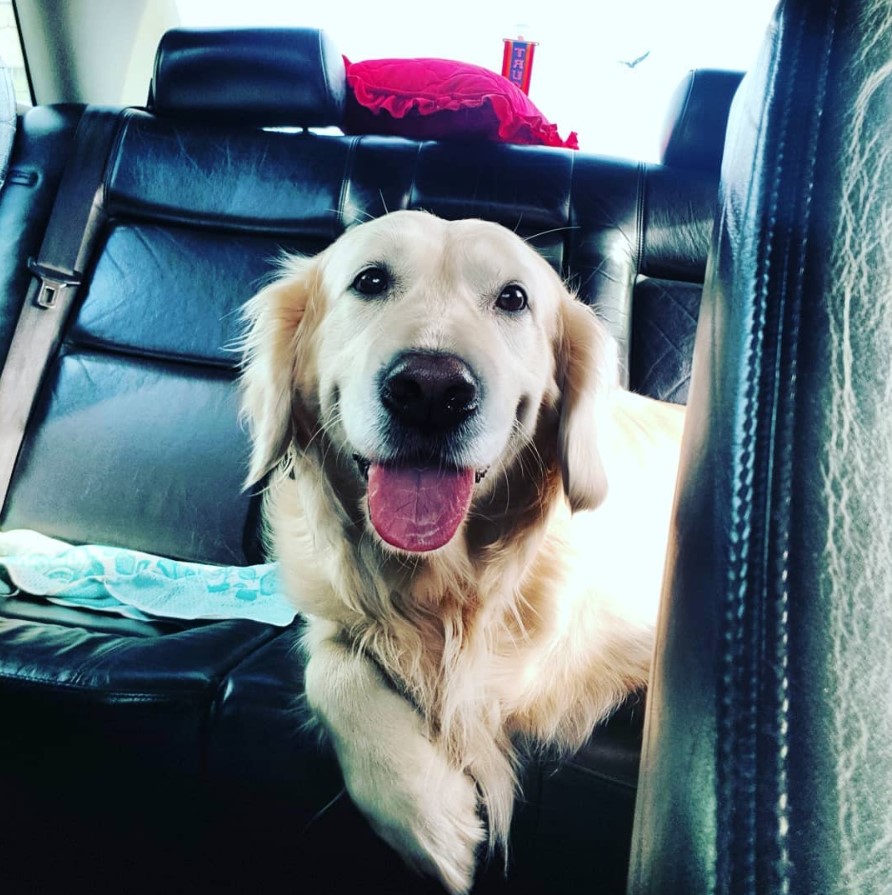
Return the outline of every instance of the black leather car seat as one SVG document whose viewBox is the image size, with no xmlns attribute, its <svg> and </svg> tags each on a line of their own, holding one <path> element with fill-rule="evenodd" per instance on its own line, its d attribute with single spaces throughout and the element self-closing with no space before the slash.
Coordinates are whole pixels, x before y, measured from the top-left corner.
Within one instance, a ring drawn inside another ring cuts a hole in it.
<svg viewBox="0 0 892 895">
<path fill-rule="evenodd" d="M 654 396 L 683 401 L 718 180 L 716 153 L 707 164 L 648 165 L 547 148 L 314 133 L 306 128 L 333 124 L 344 99 L 341 58 L 318 31 L 172 32 L 161 42 L 148 109 L 34 110 L 21 126 L 12 168 L 40 175 L 0 194 L 0 217 L 24 235 L 0 249 L 0 270 L 11 285 L 2 297 L 3 321 L 14 321 L 25 297 L 28 256 L 37 253 L 42 236 L 30 213 L 56 189 L 37 202 L 45 171 L 34 164 L 46 148 L 84 150 L 84 133 L 99 115 L 113 123 L 99 155 L 100 173 L 79 183 L 96 201 L 77 273 L 83 280 L 31 413 L 0 522 L 80 542 L 104 542 L 185 559 L 240 564 L 258 559 L 256 500 L 241 491 L 247 446 L 236 412 L 238 309 L 271 270 L 281 249 L 315 253 L 355 222 L 401 207 L 423 208 L 448 217 L 480 216 L 520 231 L 601 312 L 619 338 L 631 385 Z M 92 891 L 153 891 L 177 878 L 241 893 L 288 872 L 300 876 L 302 891 L 331 892 L 334 880 L 416 893 L 420 884 L 374 836 L 343 797 L 337 768 L 301 724 L 302 667 L 293 650 L 299 622 L 284 630 L 239 620 L 187 624 L 106 618 L 51 605 L 36 594 L 0 600 L 0 832 L 11 857 L 0 869 L 6 878 L 58 886 L 64 875 L 39 860 L 44 844 L 30 834 L 48 818 L 68 834 L 53 846 L 67 871 L 105 874 L 90 880 Z M 551 893 L 576 891 L 594 878 L 610 893 L 624 887 L 638 763 L 640 704 L 598 730 L 573 760 L 533 764 L 512 841 L 512 885 Z M 40 112 L 65 119 L 43 140 L 34 125 Z M 151 843 L 154 864 L 144 868 L 132 842 Z M 698 143 L 687 136 L 675 160 Z M 244 843 L 242 849 L 220 849 L 231 838 Z M 61 192 L 56 211 L 69 212 Z"/>
<path fill-rule="evenodd" d="M 892 6 L 875 0 L 787 1 L 780 5 L 756 67 L 748 74 L 732 109 L 721 183 L 721 212 L 714 235 L 697 339 L 672 551 L 646 724 L 628 895 L 799 895 L 889 892 L 892 881 L 892 539 L 889 535 L 892 487 L 892 240 Z"/>
</svg>

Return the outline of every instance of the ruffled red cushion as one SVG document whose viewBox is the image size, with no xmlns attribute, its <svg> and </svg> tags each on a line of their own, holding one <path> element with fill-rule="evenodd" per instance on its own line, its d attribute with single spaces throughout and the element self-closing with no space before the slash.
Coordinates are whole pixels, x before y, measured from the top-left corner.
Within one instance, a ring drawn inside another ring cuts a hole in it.
<svg viewBox="0 0 892 895">
<path fill-rule="evenodd" d="M 384 134 L 431 140 L 479 138 L 511 143 L 543 145 L 579 149 L 575 131 L 562 141 L 556 125 L 550 123 L 523 92 L 507 79 L 479 66 L 437 58 L 370 60 L 352 63 L 345 59 L 348 93 L 344 130 L 351 134 Z"/>
</svg>

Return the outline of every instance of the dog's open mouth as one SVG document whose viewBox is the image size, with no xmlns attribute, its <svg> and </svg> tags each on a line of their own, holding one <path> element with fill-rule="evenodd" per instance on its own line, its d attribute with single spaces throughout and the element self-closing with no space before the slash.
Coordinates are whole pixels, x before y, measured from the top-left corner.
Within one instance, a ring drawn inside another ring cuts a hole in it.
<svg viewBox="0 0 892 895">
<path fill-rule="evenodd" d="M 485 474 L 470 468 L 461 469 L 414 465 L 387 465 L 374 463 L 357 456 L 355 461 L 368 481 L 368 502 L 370 519 L 378 535 L 391 546 L 410 552 L 428 552 L 442 547 L 452 539 L 468 512 L 475 483 Z"/>
</svg>

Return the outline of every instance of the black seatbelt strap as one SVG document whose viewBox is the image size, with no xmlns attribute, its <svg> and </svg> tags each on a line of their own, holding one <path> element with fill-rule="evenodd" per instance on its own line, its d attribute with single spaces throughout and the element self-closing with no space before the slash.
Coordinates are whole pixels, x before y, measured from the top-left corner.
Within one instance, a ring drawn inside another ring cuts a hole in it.
<svg viewBox="0 0 892 895">
<path fill-rule="evenodd" d="M 37 259 L 28 259 L 28 266 L 34 278 L 25 299 L 0 378 L 0 509 L 4 504 L 28 422 L 46 372 L 57 350 L 96 238 L 103 221 L 102 194 L 107 160 L 122 117 L 120 108 L 88 107 L 81 118 Z"/>
</svg>

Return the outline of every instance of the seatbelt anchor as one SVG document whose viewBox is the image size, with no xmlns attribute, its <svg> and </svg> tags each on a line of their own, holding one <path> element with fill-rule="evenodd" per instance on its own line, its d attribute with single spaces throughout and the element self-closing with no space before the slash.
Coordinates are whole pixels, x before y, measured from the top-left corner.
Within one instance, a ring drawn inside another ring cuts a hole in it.
<svg viewBox="0 0 892 895">
<path fill-rule="evenodd" d="M 49 309 L 54 308 L 58 301 L 59 293 L 66 288 L 76 288 L 81 285 L 82 277 L 75 272 L 63 271 L 48 267 L 29 257 L 27 264 L 29 270 L 39 282 L 39 289 L 33 303 L 42 308 Z"/>
</svg>

